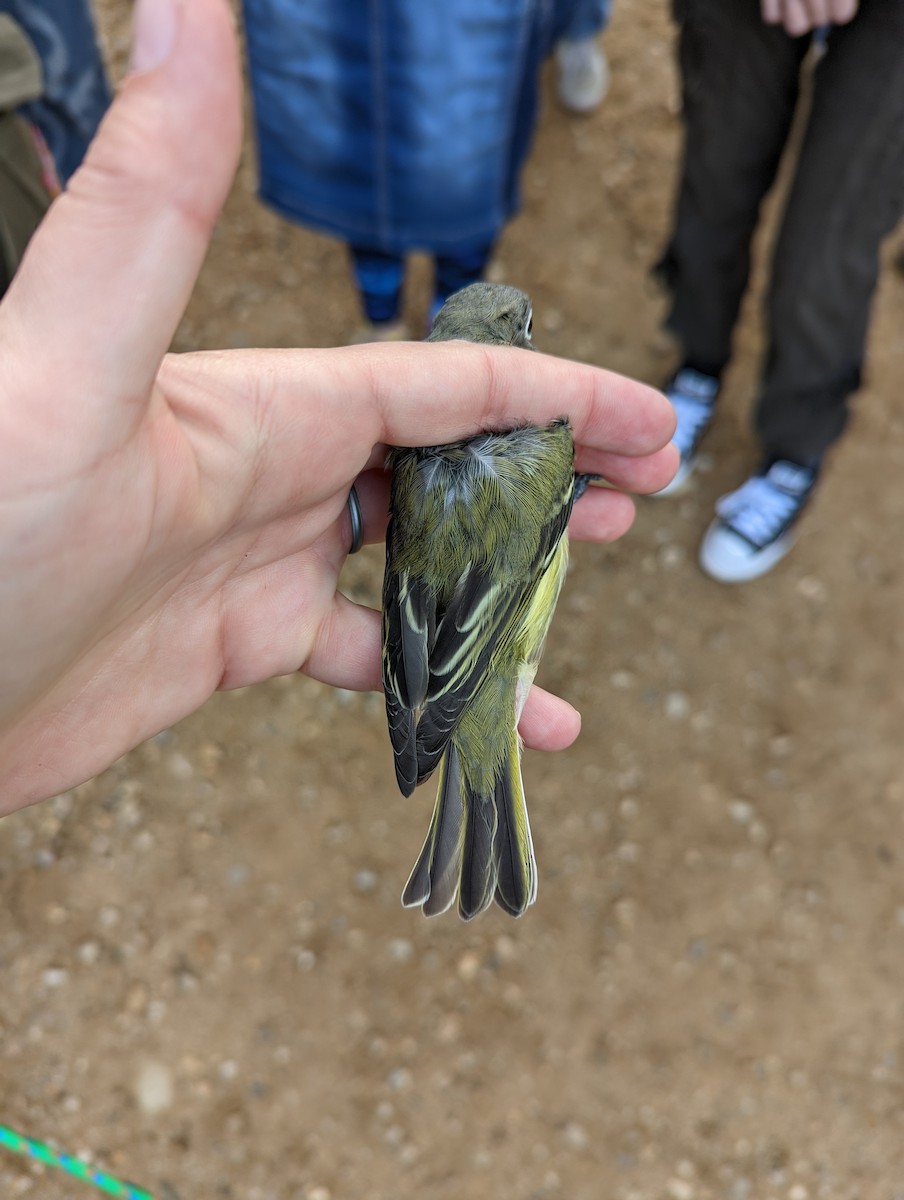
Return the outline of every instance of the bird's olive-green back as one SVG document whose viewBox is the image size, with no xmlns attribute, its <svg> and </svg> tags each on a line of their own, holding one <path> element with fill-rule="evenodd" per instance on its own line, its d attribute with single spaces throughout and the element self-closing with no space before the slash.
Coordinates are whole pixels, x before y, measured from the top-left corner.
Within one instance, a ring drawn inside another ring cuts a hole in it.
<svg viewBox="0 0 904 1200">
<path fill-rule="evenodd" d="M 417 571 L 437 598 L 440 608 L 467 567 L 487 564 L 498 581 L 528 577 L 536 568 L 538 548 L 549 542 L 543 533 L 566 504 L 573 485 L 573 439 L 568 421 L 557 421 L 546 427 L 528 427 L 503 434 L 485 434 L 471 440 L 440 447 L 393 450 L 389 458 L 393 471 L 392 500 L 392 562 L 397 571 Z"/>
</svg>

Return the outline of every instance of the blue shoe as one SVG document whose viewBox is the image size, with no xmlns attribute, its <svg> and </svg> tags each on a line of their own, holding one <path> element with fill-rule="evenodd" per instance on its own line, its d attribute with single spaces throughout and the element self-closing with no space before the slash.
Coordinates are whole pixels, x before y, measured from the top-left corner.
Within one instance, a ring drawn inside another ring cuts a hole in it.
<svg viewBox="0 0 904 1200">
<path fill-rule="evenodd" d="M 716 517 L 705 534 L 700 550 L 699 561 L 704 573 L 721 582 L 741 582 L 756 578 L 771 570 L 791 549 L 796 539 L 796 523 L 812 494 L 818 475 L 817 469 L 799 465 L 786 460 L 777 460 L 764 473 L 752 477 L 737 490 L 722 497 L 716 504 Z"/>
<path fill-rule="evenodd" d="M 677 421 L 676 429 L 672 440 L 680 455 L 679 467 L 672 481 L 653 495 L 660 497 L 672 495 L 683 489 L 694 469 L 698 447 L 713 418 L 720 384 L 718 379 L 686 367 L 679 370 L 664 392 L 675 410 Z"/>
</svg>

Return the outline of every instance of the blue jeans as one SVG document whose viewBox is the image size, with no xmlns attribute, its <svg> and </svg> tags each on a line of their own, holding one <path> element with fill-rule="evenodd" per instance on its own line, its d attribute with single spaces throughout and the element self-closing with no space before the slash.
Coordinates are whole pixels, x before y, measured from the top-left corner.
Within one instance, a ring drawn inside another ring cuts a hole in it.
<svg viewBox="0 0 904 1200">
<path fill-rule="evenodd" d="M 574 0 L 561 33 L 561 38 L 570 41 L 579 41 L 595 36 L 606 27 L 610 19 L 613 0 Z"/>
<path fill-rule="evenodd" d="M 405 256 L 353 245 L 350 249 L 355 277 L 365 314 L 370 321 L 377 323 L 396 319 L 400 311 L 405 272 Z M 481 279 L 492 251 L 492 245 L 487 245 L 453 255 L 436 255 L 435 263 L 434 303 L 431 307 L 431 319 L 451 294 Z"/>
</svg>

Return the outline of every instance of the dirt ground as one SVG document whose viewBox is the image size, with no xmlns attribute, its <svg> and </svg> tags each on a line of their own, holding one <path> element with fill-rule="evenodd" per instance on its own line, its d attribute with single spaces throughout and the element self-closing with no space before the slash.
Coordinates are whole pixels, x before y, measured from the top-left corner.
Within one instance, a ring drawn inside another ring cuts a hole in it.
<svg viewBox="0 0 904 1200">
<path fill-rule="evenodd" d="M 494 910 L 470 925 L 402 910 L 398 898 L 427 826 L 431 788 L 406 801 L 396 792 L 380 697 L 337 693 L 298 677 L 216 697 L 192 718 L 136 750 L 95 781 L 0 824 L 0 1119 L 144 1185 L 162 1200 L 385 1200 L 503 1197 L 509 1200 L 900 1200 L 904 1195 L 904 785 L 902 770 L 904 423 L 898 395 L 904 371 L 904 279 L 887 269 L 875 309 L 867 385 L 795 552 L 771 577 L 735 590 L 707 581 L 694 559 L 716 495 L 741 480 L 756 454 L 746 423 L 762 343 L 755 294 L 747 307 L 705 469 L 684 499 L 640 502 L 635 529 L 613 547 L 578 547 L 539 677 L 583 709 L 583 736 L 567 753 L 524 757 L 540 872 L 539 903 L 518 923 Z M 665 230 L 679 139 L 671 29 L 664 0 L 624 0 L 607 35 L 612 91 L 597 116 L 579 121 L 556 109 L 550 87 L 519 217 L 505 235 L 496 271 L 533 294 L 540 346 L 659 383 L 670 365 L 657 334 L 662 302 L 645 277 Z M 342 252 L 335 243 L 281 222 L 256 202 L 252 155 L 247 155 L 178 339 L 178 348 L 342 343 L 358 320 Z M 91 1190 L 0 1153 L 0 1196 L 77 1200 Z M 103 0 L 98 11 L 116 76 L 126 50 L 126 0 Z M 350 593 L 376 604 L 382 555 L 371 548 L 347 570 Z M 424 301 L 421 270 L 411 305 Z"/>
</svg>

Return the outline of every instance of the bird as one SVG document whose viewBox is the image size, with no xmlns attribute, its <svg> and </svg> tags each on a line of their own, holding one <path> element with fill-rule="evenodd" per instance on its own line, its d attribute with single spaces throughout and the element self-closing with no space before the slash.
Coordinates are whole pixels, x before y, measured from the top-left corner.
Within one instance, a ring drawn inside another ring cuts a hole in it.
<svg viewBox="0 0 904 1200">
<path fill-rule="evenodd" d="M 545 424 L 486 430 L 473 437 L 440 446 L 391 448 L 386 461 L 392 477 L 383 594 L 383 686 L 397 782 L 405 797 L 437 771 L 437 794 L 427 837 L 402 895 L 402 903 L 432 917 L 448 910 L 457 900 L 459 916 L 470 921 L 494 901 L 511 916 L 521 916 L 537 897 L 537 870 L 521 772 L 518 720 L 537 667 L 568 564 L 567 526 L 573 505 L 592 477 L 575 474 L 573 433 L 567 417 Z M 513 286 L 481 282 L 451 295 L 437 315 L 427 342 L 460 340 L 533 349 L 531 298 Z"/>
</svg>

